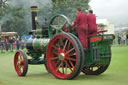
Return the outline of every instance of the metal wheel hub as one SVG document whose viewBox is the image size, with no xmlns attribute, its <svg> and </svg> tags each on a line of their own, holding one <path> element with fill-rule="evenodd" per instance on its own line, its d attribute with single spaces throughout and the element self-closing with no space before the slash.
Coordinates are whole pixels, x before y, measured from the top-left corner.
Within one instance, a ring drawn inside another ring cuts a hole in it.
<svg viewBox="0 0 128 85">
<path fill-rule="evenodd" d="M 23 65 L 23 61 L 19 61 L 18 63 L 18 67 L 19 66 Z"/>
<path fill-rule="evenodd" d="M 60 60 L 64 60 L 65 58 L 65 54 L 63 53 L 61 53 L 58 55 L 59 59 Z"/>
</svg>

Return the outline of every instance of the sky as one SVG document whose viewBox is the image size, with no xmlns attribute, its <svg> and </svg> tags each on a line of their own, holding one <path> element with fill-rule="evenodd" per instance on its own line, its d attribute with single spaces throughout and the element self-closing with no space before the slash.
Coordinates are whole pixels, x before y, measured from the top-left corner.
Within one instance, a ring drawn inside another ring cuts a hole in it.
<svg viewBox="0 0 128 85">
<path fill-rule="evenodd" d="M 92 7 L 90 8 L 95 12 L 93 13 L 97 15 L 95 16 L 99 16 L 96 18 L 101 19 L 108 19 L 109 21 L 117 26 L 121 24 L 127 25 L 126 24 L 128 25 L 128 0 L 90 0 L 92 1 L 88 4 Z"/>
</svg>

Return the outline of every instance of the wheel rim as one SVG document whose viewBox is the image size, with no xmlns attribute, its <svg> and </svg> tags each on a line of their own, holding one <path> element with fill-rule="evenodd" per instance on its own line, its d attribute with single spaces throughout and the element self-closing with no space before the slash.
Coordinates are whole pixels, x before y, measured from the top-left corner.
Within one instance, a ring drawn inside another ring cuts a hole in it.
<svg viewBox="0 0 128 85">
<path fill-rule="evenodd" d="M 50 72 L 50 70 L 49 70 L 47 62 L 46 63 L 45 65 L 44 63 L 45 69 L 46 69 L 49 74 Z M 46 60 L 46 55 L 44 55 L 44 59 Z"/>
<path fill-rule="evenodd" d="M 19 51 L 18 53 L 17 51 L 14 57 L 14 63 L 15 69 L 18 75 L 20 76 L 24 74 L 25 72 L 25 61 L 23 53 Z"/>
<path fill-rule="evenodd" d="M 97 66 L 95 67 L 84 67 L 83 70 L 85 72 L 91 73 L 96 72 L 99 68 L 100 70 L 101 66 Z"/>
<path fill-rule="evenodd" d="M 77 64 L 77 51 L 75 45 L 74 45 L 72 40 L 68 37 L 64 35 L 59 35 L 55 37 L 53 37 L 48 46 L 47 53 L 47 60 L 50 71 L 54 74 L 52 75 L 56 76 L 57 78 L 64 79 L 69 78 L 71 75 L 72 77 L 72 75 L 76 68 Z"/>
<path fill-rule="evenodd" d="M 107 67 L 108 69 L 109 63 L 108 65 L 102 66 L 89 67 L 84 67 L 82 70 L 82 72 L 88 75 L 98 75 L 104 72 L 105 70 L 106 72 Z"/>
<path fill-rule="evenodd" d="M 85 67 L 87 66 L 83 67 L 82 72 L 88 75 L 98 75 L 106 71 L 110 64 L 111 60 L 111 56 L 109 57 L 108 58 L 108 63 L 105 65 L 100 65 Z M 111 48 L 109 48 L 109 53 L 111 53 Z"/>
</svg>

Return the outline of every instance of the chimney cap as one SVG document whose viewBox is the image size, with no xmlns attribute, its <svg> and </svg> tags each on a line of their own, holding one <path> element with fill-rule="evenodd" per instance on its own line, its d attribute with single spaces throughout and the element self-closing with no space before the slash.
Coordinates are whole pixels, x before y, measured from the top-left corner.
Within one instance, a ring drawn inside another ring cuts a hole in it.
<svg viewBox="0 0 128 85">
<path fill-rule="evenodd" d="M 38 8 L 38 6 L 31 6 L 31 8 Z"/>
</svg>

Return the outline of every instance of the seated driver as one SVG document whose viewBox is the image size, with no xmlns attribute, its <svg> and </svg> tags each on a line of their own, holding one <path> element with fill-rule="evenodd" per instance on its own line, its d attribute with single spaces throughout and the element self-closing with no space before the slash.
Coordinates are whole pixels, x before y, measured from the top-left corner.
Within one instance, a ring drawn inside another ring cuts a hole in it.
<svg viewBox="0 0 128 85">
<path fill-rule="evenodd" d="M 87 15 L 81 11 L 81 8 L 77 8 L 77 15 L 74 22 L 72 24 L 73 27 L 76 31 L 81 42 L 83 46 L 87 51 L 88 47 L 88 33 L 87 20 Z"/>
</svg>

